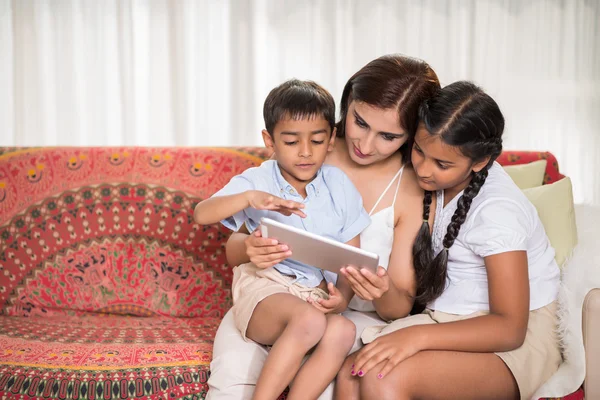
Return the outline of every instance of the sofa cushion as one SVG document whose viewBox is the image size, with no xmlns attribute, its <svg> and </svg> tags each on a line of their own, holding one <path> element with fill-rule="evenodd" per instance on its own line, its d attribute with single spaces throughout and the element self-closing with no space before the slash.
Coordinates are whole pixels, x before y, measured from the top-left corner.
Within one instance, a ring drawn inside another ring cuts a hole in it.
<svg viewBox="0 0 600 400">
<path fill-rule="evenodd" d="M 540 186 L 544 183 L 544 176 L 547 164 L 547 160 L 539 160 L 526 164 L 503 166 L 504 169 L 520 189 L 530 188 Z"/>
<path fill-rule="evenodd" d="M 522 190 L 536 208 L 550 242 L 556 253 L 555 258 L 558 264 L 562 266 L 577 244 L 577 233 L 571 179 L 567 177 L 559 181 L 551 184 Z"/>
<path fill-rule="evenodd" d="M 112 393 L 109 398 L 179 398 L 188 394 L 205 395 L 211 357 L 213 340 L 220 318 L 189 318 L 108 316 L 101 314 L 88 313 L 74 318 L 69 316 L 47 317 L 12 317 L 0 316 L 0 398 L 22 395 L 58 398 L 103 399 L 108 391 Z"/>
</svg>

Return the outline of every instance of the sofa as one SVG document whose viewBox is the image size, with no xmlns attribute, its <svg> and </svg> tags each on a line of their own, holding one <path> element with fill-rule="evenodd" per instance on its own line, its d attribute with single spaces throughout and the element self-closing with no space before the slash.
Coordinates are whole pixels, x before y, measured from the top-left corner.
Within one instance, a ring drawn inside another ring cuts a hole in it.
<svg viewBox="0 0 600 400">
<path fill-rule="evenodd" d="M 232 270 L 226 261 L 224 247 L 230 232 L 220 225 L 201 226 L 193 222 L 193 205 L 220 189 L 233 176 L 261 162 L 268 156 L 264 148 L 224 148 L 60 147 L 24 148 L 0 147 L 0 398 L 105 399 L 115 398 L 154 399 L 203 399 L 206 395 L 213 338 L 221 319 L 230 306 Z M 551 154 L 534 152 L 504 152 L 499 161 L 504 164 L 519 164 L 542 158 L 548 159 L 545 182 L 550 183 L 561 178 L 556 160 Z M 600 291 L 591 291 L 586 305 L 587 343 L 599 341 Z M 584 398 L 581 389 L 568 398 L 574 400 Z M 599 360 L 586 360 L 598 366 Z"/>
</svg>

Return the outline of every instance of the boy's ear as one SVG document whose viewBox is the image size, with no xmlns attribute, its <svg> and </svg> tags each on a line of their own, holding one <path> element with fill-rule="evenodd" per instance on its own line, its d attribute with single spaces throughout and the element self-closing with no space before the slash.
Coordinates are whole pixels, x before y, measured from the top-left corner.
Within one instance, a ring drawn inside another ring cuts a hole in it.
<svg viewBox="0 0 600 400">
<path fill-rule="evenodd" d="M 334 127 L 329 140 L 327 151 L 330 152 L 334 149 L 335 145 L 336 135 L 336 127 Z"/>
<path fill-rule="evenodd" d="M 490 160 L 490 157 L 486 157 L 485 159 L 481 161 L 474 164 L 473 163 L 472 170 L 473 172 L 477 173 L 487 166 Z"/>
<path fill-rule="evenodd" d="M 272 151 L 274 151 L 274 146 L 273 139 L 269 133 L 266 129 L 263 129 L 262 132 L 262 137 L 266 148 L 267 148 Z"/>
</svg>

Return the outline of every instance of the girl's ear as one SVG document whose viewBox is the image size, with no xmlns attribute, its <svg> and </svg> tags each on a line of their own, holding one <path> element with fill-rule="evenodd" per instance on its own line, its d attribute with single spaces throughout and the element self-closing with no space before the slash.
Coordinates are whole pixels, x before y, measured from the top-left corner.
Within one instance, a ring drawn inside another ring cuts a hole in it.
<svg viewBox="0 0 600 400">
<path fill-rule="evenodd" d="M 263 129 L 262 132 L 262 137 L 266 148 L 267 148 L 272 151 L 274 151 L 274 146 L 273 139 L 267 130 Z"/>
<path fill-rule="evenodd" d="M 481 161 L 474 164 L 473 163 L 472 170 L 475 174 L 479 172 L 487 166 L 490 160 L 490 157 L 487 157 Z"/>
<path fill-rule="evenodd" d="M 336 135 L 336 128 L 334 127 L 329 141 L 327 151 L 330 152 L 334 149 L 335 145 Z"/>
</svg>

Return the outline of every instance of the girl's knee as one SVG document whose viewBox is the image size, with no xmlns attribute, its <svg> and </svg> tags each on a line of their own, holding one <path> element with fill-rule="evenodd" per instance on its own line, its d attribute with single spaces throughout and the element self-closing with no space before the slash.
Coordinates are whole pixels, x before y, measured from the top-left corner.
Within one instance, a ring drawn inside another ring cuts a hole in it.
<svg viewBox="0 0 600 400">
<path fill-rule="evenodd" d="M 345 385 L 352 384 L 353 380 L 358 379 L 351 374 L 355 360 L 355 353 L 346 358 L 338 373 L 336 377 L 336 385 L 340 387 L 344 387 Z"/>
<path fill-rule="evenodd" d="M 414 398 L 411 388 L 411 372 L 401 364 L 395 367 L 386 377 L 378 378 L 379 367 L 383 368 L 383 363 L 373 369 L 368 374 L 361 378 L 361 399 L 373 399 L 384 400 L 388 399 L 401 400 L 408 400 Z"/>
</svg>

